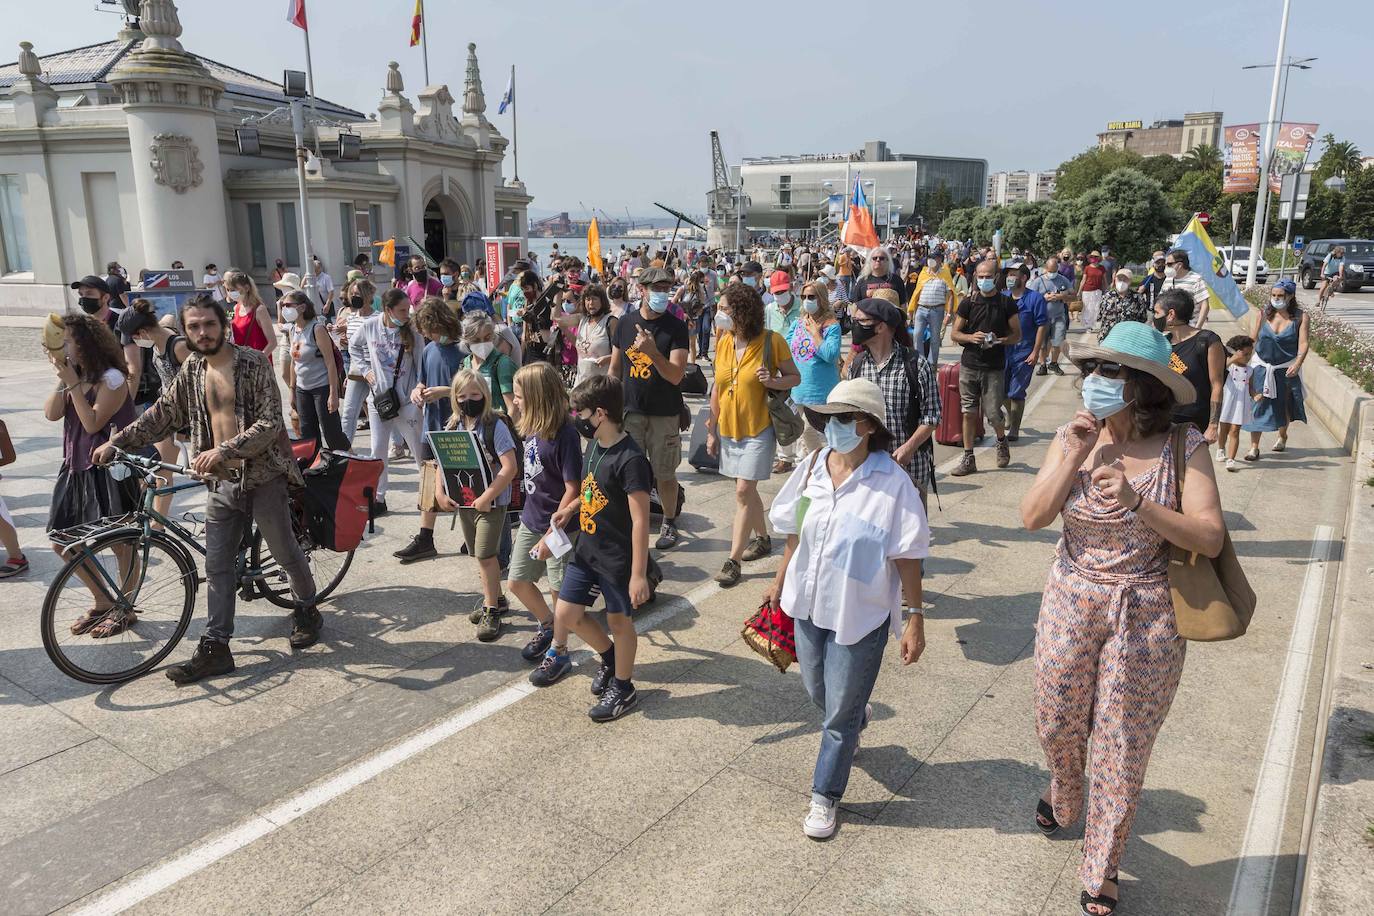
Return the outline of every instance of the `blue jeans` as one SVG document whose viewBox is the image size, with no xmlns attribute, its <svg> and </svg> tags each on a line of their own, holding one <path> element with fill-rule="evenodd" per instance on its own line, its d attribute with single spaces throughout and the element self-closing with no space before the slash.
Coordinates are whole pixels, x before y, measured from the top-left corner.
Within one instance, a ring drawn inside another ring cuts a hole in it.
<svg viewBox="0 0 1374 916">
<path fill-rule="evenodd" d="M 914 341 L 917 352 L 925 356 L 933 371 L 939 369 L 939 357 L 945 312 L 945 306 L 938 307 L 917 307 L 914 329 Z M 923 340 L 924 331 L 927 326 L 930 330 L 931 338 L 927 345 Z"/>
<path fill-rule="evenodd" d="M 795 623 L 796 651 L 803 684 L 813 702 L 823 713 L 821 742 L 813 777 L 813 801 L 829 804 L 837 803 L 843 796 L 858 745 L 865 707 L 871 695 L 889 636 L 888 619 L 855 644 L 846 646 L 836 643 L 834 631 L 817 627 L 808 620 L 797 619 Z"/>
</svg>

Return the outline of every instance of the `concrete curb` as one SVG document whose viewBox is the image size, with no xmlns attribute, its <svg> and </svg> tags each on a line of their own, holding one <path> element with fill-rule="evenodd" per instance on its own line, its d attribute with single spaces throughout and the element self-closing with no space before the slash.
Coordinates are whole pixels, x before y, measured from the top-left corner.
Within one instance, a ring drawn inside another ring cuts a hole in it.
<svg viewBox="0 0 1374 916">
<path fill-rule="evenodd" d="M 1336 438 L 1352 444 L 1356 460 L 1341 568 L 1332 617 L 1318 721 L 1327 723 L 1318 733 L 1320 781 L 1308 803 L 1309 828 L 1298 913 L 1340 913 L 1364 911 L 1374 895 L 1374 807 L 1374 588 L 1374 489 L 1365 484 L 1374 477 L 1374 399 L 1322 360 L 1313 372 L 1304 374 L 1304 382 L 1310 379 L 1308 408 Z"/>
</svg>

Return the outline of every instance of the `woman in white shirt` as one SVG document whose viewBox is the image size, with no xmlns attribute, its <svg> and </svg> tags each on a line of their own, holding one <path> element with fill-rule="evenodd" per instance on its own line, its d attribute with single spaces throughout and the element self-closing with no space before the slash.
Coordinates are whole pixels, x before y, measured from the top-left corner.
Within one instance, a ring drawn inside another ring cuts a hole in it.
<svg viewBox="0 0 1374 916">
<path fill-rule="evenodd" d="M 808 421 L 824 430 L 827 444 L 793 472 L 770 508 L 771 525 L 788 539 L 783 561 L 766 599 L 794 620 L 796 652 L 805 689 L 823 714 L 821 743 L 813 778 L 812 801 L 803 825 L 806 835 L 820 840 L 834 834 L 838 803 L 846 787 L 861 732 L 873 714 L 869 701 L 889 635 L 900 636 L 903 664 L 915 663 L 925 646 L 921 598 L 921 560 L 928 555 L 929 529 L 918 489 L 889 453 L 892 436 L 880 419 L 886 412 L 880 388 L 868 379 L 841 381 L 824 403 L 805 407 Z"/>
</svg>

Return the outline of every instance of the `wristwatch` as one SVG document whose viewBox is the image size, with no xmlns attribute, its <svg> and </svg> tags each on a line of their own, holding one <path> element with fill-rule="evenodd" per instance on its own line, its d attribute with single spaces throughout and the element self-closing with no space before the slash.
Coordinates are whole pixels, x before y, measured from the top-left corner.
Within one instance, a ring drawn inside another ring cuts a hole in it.
<svg viewBox="0 0 1374 916">
<path fill-rule="evenodd" d="M 902 618 L 904 623 L 908 621 L 911 617 L 916 616 L 924 617 L 924 610 L 921 608 L 916 608 L 908 606 L 904 606 L 902 612 Z"/>
</svg>

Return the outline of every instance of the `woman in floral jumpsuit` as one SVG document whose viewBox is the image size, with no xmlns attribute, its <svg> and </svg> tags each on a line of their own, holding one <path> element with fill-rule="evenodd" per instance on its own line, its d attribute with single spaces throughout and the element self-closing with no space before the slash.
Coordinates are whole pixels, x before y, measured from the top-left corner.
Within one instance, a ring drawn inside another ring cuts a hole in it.
<svg viewBox="0 0 1374 916">
<path fill-rule="evenodd" d="M 1117 868 L 1133 821 L 1152 746 L 1170 706 L 1182 672 L 1185 644 L 1177 633 L 1167 571 L 1170 543 L 1214 557 L 1221 549 L 1224 529 L 1212 465 L 1200 433 L 1188 428 L 1183 459 L 1189 463 L 1179 506 L 1170 421 L 1173 406 L 1194 396 L 1187 382 L 1168 368 L 1169 342 L 1145 324 L 1126 322 L 1115 327 L 1101 346 L 1073 346 L 1070 356 L 1083 373 L 1085 409 L 1062 428 L 1022 506 L 1023 522 L 1035 530 L 1063 516 L 1063 533 L 1043 596 L 1036 636 L 1036 726 L 1051 775 L 1050 790 L 1037 809 L 1037 826 L 1048 836 L 1085 813 L 1082 909 L 1089 916 L 1105 916 L 1115 908 Z"/>
</svg>

